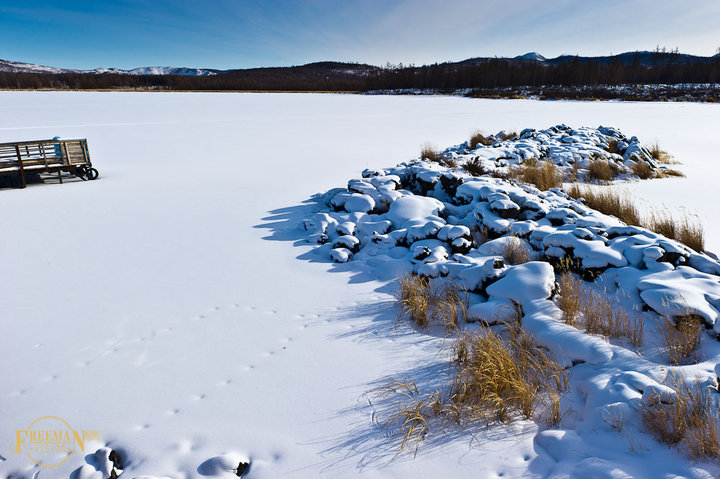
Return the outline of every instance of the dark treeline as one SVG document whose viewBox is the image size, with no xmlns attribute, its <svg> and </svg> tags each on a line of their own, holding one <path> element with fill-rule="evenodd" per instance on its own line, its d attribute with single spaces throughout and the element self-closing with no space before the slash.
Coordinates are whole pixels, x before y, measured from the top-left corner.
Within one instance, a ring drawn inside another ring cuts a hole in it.
<svg viewBox="0 0 720 479">
<path fill-rule="evenodd" d="M 543 62 L 501 59 L 482 59 L 415 67 L 390 66 L 382 68 L 365 65 L 326 62 L 293 67 L 264 68 L 228 71 L 211 76 L 91 74 L 76 73 L 46 74 L 0 72 L 0 89 L 146 89 L 169 90 L 239 90 L 262 91 L 358 91 L 404 89 L 427 89 L 440 90 L 510 88 L 514 87 L 551 85 L 571 87 L 606 85 L 708 83 L 720 83 L 720 56 L 696 61 L 670 61 L 666 58 L 653 64 L 631 58 L 627 61 L 576 57 L 559 62 Z"/>
</svg>

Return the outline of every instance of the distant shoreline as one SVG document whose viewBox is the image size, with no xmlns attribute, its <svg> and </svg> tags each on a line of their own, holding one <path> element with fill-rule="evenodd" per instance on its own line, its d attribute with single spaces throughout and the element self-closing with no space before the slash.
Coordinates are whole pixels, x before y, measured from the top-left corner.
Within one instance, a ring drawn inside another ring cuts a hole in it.
<svg viewBox="0 0 720 479">
<path fill-rule="evenodd" d="M 489 99 L 592 101 L 676 102 L 711 103 L 720 103 L 720 84 L 687 84 L 685 85 L 641 85 L 566 87 L 558 86 L 482 89 L 439 90 L 435 89 L 404 89 L 363 91 L 359 90 L 274 90 L 264 89 L 260 90 L 244 89 L 172 89 L 150 88 L 99 88 L 95 89 L 47 88 L 0 88 L 0 91 L 47 92 L 121 92 L 176 93 L 286 93 L 376 95 L 411 96 L 454 96 L 470 98 Z"/>
</svg>

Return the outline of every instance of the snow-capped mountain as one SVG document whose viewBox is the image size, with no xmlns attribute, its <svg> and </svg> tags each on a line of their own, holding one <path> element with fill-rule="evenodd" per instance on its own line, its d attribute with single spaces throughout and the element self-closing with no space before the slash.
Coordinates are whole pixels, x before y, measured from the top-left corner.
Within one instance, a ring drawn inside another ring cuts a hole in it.
<svg viewBox="0 0 720 479">
<path fill-rule="evenodd" d="M 523 55 L 516 56 L 515 59 L 524 60 L 546 61 L 548 59 L 542 55 L 536 52 L 530 52 Z"/>
<path fill-rule="evenodd" d="M 198 76 L 208 76 L 217 74 L 221 70 L 188 68 L 184 67 L 142 67 L 129 70 L 125 70 L 114 68 L 99 68 L 91 70 L 65 69 L 28 63 L 0 60 L 0 72 L 27 73 L 41 73 L 54 74 L 71 73 L 104 74 L 149 75 L 175 75 Z"/>
</svg>

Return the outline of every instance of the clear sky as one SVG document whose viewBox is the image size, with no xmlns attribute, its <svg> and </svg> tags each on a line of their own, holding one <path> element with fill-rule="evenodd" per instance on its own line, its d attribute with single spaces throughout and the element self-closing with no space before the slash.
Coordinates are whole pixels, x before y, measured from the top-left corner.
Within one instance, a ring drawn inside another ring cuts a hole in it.
<svg viewBox="0 0 720 479">
<path fill-rule="evenodd" d="M 720 0 L 373 0 L 56 0 L 0 0 L 0 58 L 70 68 L 165 66 L 209 67 L 222 69 L 261 66 L 287 66 L 323 60 L 350 61 L 380 65 L 387 63 L 423 64 L 486 56 L 514 56 L 534 50 L 549 58 L 563 54 L 602 55 L 638 50 L 653 50 L 658 45 L 688 53 L 710 56 L 720 47 Z"/>
</svg>

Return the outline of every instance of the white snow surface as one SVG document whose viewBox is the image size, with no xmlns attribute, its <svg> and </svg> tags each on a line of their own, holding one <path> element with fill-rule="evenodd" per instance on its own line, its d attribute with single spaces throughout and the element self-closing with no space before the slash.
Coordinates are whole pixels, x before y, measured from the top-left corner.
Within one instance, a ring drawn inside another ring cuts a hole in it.
<svg viewBox="0 0 720 479">
<path fill-rule="evenodd" d="M 445 261 L 443 250 L 465 247 L 466 229 L 443 226 L 440 208 L 405 208 L 397 219 L 367 218 L 362 209 L 370 203 L 390 205 L 398 199 L 393 172 L 360 193 L 342 222 L 317 214 L 317 203 L 303 200 L 359 177 L 361 170 L 386 168 L 417 155 L 420 143 L 455 144 L 475 128 L 519 130 L 563 123 L 575 127 L 609 125 L 648 141 L 658 138 L 688 177 L 633 183 L 626 187 L 644 199 L 661 199 L 670 208 L 687 207 L 704 221 L 709 250 L 720 250 L 720 223 L 711 199 L 717 171 L 713 156 L 720 143 L 712 128 L 720 122 L 720 109 L 716 105 L 502 101 L 431 97 L 271 94 L 0 92 L 0 142 L 60 137 L 88 137 L 93 164 L 102 172 L 99 181 L 33 185 L 25 190 L 3 189 L 3 267 L 0 347 L 7 358 L 2 362 L 0 477 L 100 477 L 107 468 L 107 447 L 120 452 L 126 461 L 121 477 L 231 477 L 237 461 L 252 461 L 247 477 L 585 477 L 716 477 L 718 466 L 690 460 L 641 432 L 629 408 L 627 428 L 643 449 L 631 453 L 628 439 L 611 428 L 606 415 L 610 405 L 632 405 L 659 390 L 670 369 L 711 383 L 720 354 L 717 343 L 705 334 L 700 364 L 670 368 L 652 343 L 639 356 L 627 348 L 574 330 L 558 320 L 559 310 L 546 298 L 525 298 L 526 327 L 548 348 L 566 343 L 567 361 L 586 361 L 571 368 L 571 388 L 563 403 L 570 411 L 556 430 L 526 420 L 507 426 L 467 431 L 436 431 L 417 454 L 397 454 L 398 438 L 380 424 L 384 405 L 373 403 L 367 391 L 394 378 L 411 377 L 429 387 L 448 371 L 444 338 L 396 322 L 391 281 L 405 269 L 406 248 L 396 249 L 400 219 L 429 264 Z M 57 469 L 39 469 L 24 455 L 10 451 L 15 431 L 48 414 L 62 417 L 78 430 L 99 430 L 102 437 Z M 339 232 L 346 252 L 355 244 L 346 237 L 373 235 L 389 250 L 375 258 L 347 257 L 348 264 L 334 264 L 305 239 L 330 227 Z M 486 201 L 475 211 L 496 225 L 532 235 L 541 243 L 553 233 L 545 225 L 498 217 Z M 711 258 L 690 256 L 688 264 L 671 270 L 706 288 L 716 264 Z M 623 254 L 629 266 L 612 265 L 610 269 L 627 271 L 618 281 L 638 288 L 637 266 L 658 258 L 648 255 Z M 465 278 L 480 280 L 495 264 L 468 255 Z M 651 271 L 647 286 L 675 286 L 667 271 Z M 715 296 L 703 295 L 704 307 L 716 308 Z"/>
</svg>

